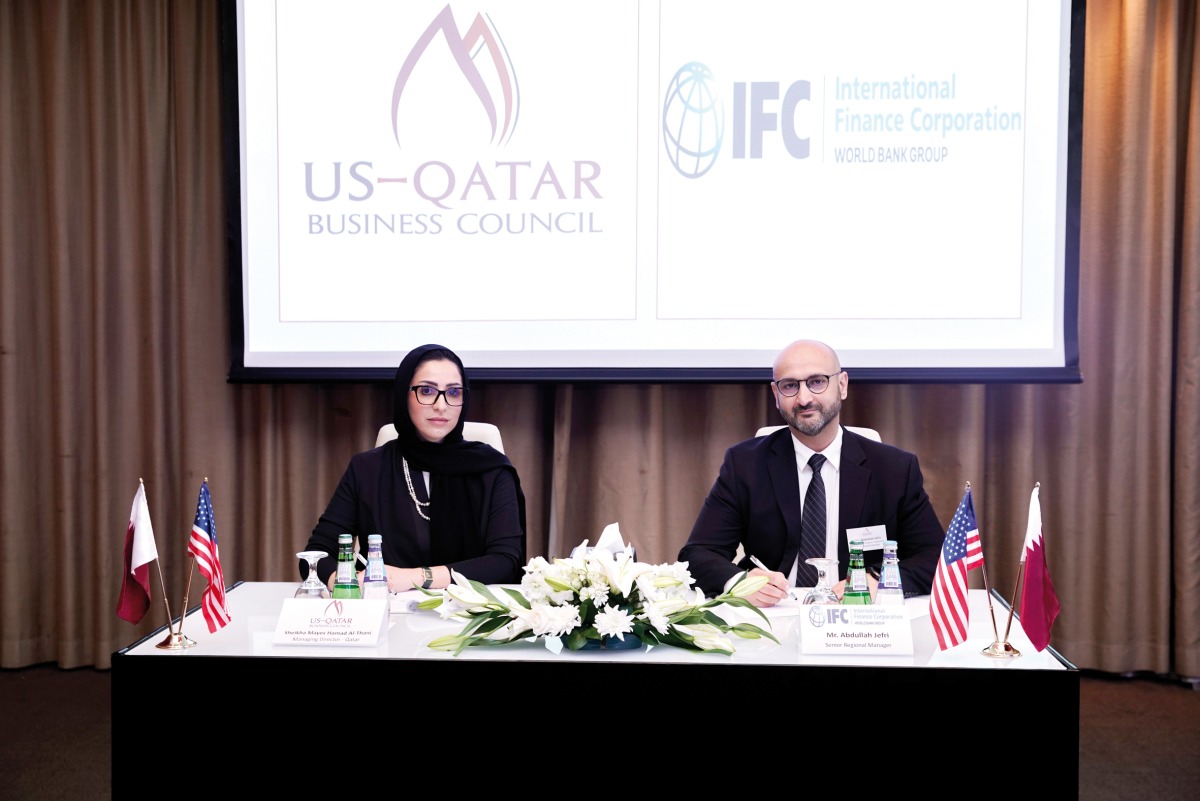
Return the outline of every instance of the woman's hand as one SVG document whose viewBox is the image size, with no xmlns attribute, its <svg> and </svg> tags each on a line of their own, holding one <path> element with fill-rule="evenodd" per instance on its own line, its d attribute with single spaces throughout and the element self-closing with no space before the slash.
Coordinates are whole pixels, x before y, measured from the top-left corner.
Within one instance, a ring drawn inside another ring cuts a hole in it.
<svg viewBox="0 0 1200 801">
<path fill-rule="evenodd" d="M 401 568 L 388 565 L 385 569 L 389 591 L 394 592 L 403 592 L 421 587 L 424 582 L 423 572 L 418 568 Z"/>
<path fill-rule="evenodd" d="M 388 587 L 391 592 L 402 592 L 423 587 L 426 579 L 423 568 L 401 568 L 388 565 L 385 569 L 388 582 Z M 431 567 L 432 579 L 429 589 L 440 589 L 449 585 L 451 576 L 449 569 L 444 566 Z"/>
</svg>

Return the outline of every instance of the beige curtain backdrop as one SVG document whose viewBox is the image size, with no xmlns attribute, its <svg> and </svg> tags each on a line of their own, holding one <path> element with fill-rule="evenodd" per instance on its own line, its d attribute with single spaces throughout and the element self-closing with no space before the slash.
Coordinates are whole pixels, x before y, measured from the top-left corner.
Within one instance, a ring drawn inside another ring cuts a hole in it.
<svg viewBox="0 0 1200 801">
<path fill-rule="evenodd" d="M 209 479 L 226 581 L 297 581 L 296 558 L 351 454 L 372 446 L 377 427 L 390 420 L 390 386 L 346 384 L 233 384 L 226 382 L 230 351 L 218 5 L 210 0 L 5 0 L 0 9 L 0 668 L 42 663 L 108 668 L 112 653 L 166 622 L 156 574 L 153 609 L 137 627 L 115 617 L 126 525 L 139 478 L 145 482 L 167 598 L 177 614 L 190 568 L 186 545 L 201 481 Z M 878 428 L 885 439 L 919 454 L 935 507 L 945 525 L 971 481 L 991 586 L 1012 597 L 1033 484 L 1040 482 L 1047 558 L 1064 610 L 1053 628 L 1052 646 L 1081 668 L 1200 676 L 1200 238 L 1200 82 L 1194 1 L 1094 0 L 1087 5 L 1079 310 L 1082 383 L 1067 385 L 872 385 L 851 383 L 843 421 Z M 528 495 L 530 555 L 559 556 L 615 520 L 646 561 L 674 561 L 728 445 L 779 419 L 764 384 L 491 384 L 478 387 L 472 417 L 497 423 Z M 195 573 L 189 606 L 196 603 L 205 581 Z"/>
</svg>

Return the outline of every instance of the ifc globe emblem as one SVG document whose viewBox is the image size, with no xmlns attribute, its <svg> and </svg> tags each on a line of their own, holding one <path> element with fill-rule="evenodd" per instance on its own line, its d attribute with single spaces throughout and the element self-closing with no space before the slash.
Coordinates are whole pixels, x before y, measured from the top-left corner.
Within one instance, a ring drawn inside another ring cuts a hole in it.
<svg viewBox="0 0 1200 801">
<path fill-rule="evenodd" d="M 689 178 L 699 178 L 711 169 L 719 153 L 723 138 L 724 128 L 723 112 L 715 91 L 713 74 L 706 65 L 696 62 L 686 64 L 675 73 L 665 93 L 662 122 L 664 143 L 669 159 L 680 174 Z"/>
</svg>

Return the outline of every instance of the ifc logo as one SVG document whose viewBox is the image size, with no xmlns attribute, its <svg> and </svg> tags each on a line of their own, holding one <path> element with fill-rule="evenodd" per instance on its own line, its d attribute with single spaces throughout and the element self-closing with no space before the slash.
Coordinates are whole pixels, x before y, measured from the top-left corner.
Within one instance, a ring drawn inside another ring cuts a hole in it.
<svg viewBox="0 0 1200 801">
<path fill-rule="evenodd" d="M 724 133 L 724 115 L 715 91 L 713 74 L 705 64 L 690 62 L 681 67 L 674 75 L 665 93 L 662 121 L 664 143 L 669 159 L 680 174 L 688 178 L 699 178 L 711 169 L 720 151 Z"/>
</svg>

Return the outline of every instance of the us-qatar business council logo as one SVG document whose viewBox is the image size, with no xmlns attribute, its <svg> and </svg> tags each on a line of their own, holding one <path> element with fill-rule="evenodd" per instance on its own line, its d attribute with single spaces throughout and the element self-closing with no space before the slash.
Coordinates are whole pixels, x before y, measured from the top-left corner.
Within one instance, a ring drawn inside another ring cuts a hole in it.
<svg viewBox="0 0 1200 801">
<path fill-rule="evenodd" d="M 469 154 L 477 147 L 507 148 L 520 122 L 521 89 L 506 46 L 491 18 L 478 12 L 461 33 L 450 4 L 440 10 L 418 36 L 399 68 L 390 97 L 391 135 L 401 152 L 419 152 L 412 168 L 377 168 L 374 160 L 354 160 L 347 169 L 348 191 L 342 191 L 342 160 L 319 166 L 305 161 L 307 198 L 317 203 L 344 199 L 358 204 L 377 196 L 378 205 L 366 213 L 309 213 L 308 230 L 310 235 L 375 234 L 440 234 L 447 230 L 467 235 L 603 233 L 594 209 L 550 207 L 556 201 L 600 200 L 600 163 L 593 159 L 530 159 L 526 153 L 509 159 L 495 158 L 478 159 Z M 438 106 L 441 95 L 430 90 L 432 81 L 465 81 L 469 92 L 449 93 L 460 105 Z M 390 202 L 407 202 L 406 189 L 434 208 L 401 209 Z M 412 107 L 405 104 L 414 93 L 424 99 Z M 473 209 L 459 211 L 460 204 L 470 204 Z"/>
<path fill-rule="evenodd" d="M 680 67 L 669 81 L 664 96 L 661 128 L 664 146 L 669 160 L 680 175 L 690 179 L 701 178 L 714 167 L 726 141 L 726 104 L 731 112 L 729 158 L 734 159 L 763 159 L 766 135 L 777 132 L 782 141 L 785 158 L 808 159 L 811 140 L 797 131 L 798 110 L 811 99 L 811 85 L 808 80 L 770 81 L 734 82 L 725 92 L 706 63 L 691 61 Z"/>
<path fill-rule="evenodd" d="M 478 13 L 465 33 L 460 35 L 451 7 L 447 5 L 437 15 L 417 40 L 404 62 L 397 77 L 391 101 L 391 119 L 397 144 L 403 146 L 401 140 L 402 118 L 399 110 L 401 98 L 415 68 L 437 35 L 441 33 L 453 59 L 480 103 L 491 126 L 490 139 L 493 144 L 506 144 L 514 131 L 518 115 L 519 93 L 514 72 L 501 39 L 493 24 Z M 476 62 L 477 54 L 484 54 L 482 61 L 495 75 L 499 97 L 494 96 Z"/>
</svg>

